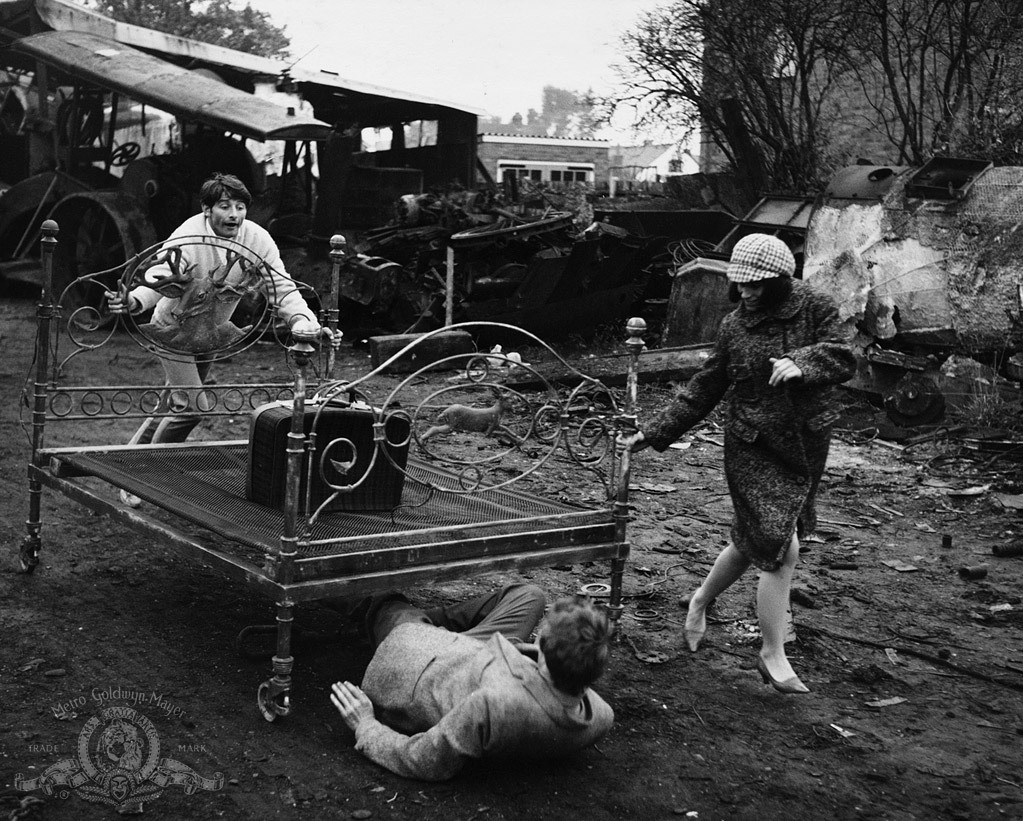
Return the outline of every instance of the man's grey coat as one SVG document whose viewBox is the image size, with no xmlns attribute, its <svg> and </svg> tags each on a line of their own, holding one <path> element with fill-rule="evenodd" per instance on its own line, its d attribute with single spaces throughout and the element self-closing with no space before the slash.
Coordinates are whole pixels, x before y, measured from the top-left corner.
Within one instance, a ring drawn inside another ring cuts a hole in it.
<svg viewBox="0 0 1023 821">
<path fill-rule="evenodd" d="M 470 759 L 497 757 L 549 758 L 563 755 L 595 743 L 611 728 L 614 717 L 611 707 L 598 695 L 588 688 L 579 700 L 560 695 L 541 674 L 538 664 L 498 633 L 485 641 L 421 623 L 407 623 L 397 626 L 378 647 L 366 671 L 362 687 L 377 709 L 377 719 L 361 721 L 356 732 L 356 748 L 375 762 L 400 775 L 429 780 L 449 779 Z"/>
</svg>

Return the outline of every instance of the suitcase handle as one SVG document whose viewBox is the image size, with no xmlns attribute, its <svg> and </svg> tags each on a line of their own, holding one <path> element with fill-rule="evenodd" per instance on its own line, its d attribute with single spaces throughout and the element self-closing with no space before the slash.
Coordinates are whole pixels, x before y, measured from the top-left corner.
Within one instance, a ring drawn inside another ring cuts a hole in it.
<svg viewBox="0 0 1023 821">
<path fill-rule="evenodd" d="M 311 397 L 311 402 L 319 402 L 324 405 L 334 407 L 347 408 L 354 404 L 360 400 L 368 406 L 372 407 L 368 395 L 356 388 L 349 387 L 345 389 L 348 395 L 347 401 L 341 397 L 339 392 L 324 400 L 320 399 L 320 395 L 318 392 Z"/>
</svg>

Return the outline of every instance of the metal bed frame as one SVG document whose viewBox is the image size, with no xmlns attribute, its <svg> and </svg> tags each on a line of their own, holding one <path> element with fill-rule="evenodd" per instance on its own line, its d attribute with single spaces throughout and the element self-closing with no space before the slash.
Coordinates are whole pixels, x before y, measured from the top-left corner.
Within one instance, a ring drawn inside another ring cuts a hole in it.
<svg viewBox="0 0 1023 821">
<path fill-rule="evenodd" d="M 42 540 L 41 498 L 44 486 L 144 534 L 167 541 L 276 602 L 276 645 L 271 676 L 257 687 L 257 705 L 268 722 L 291 712 L 292 622 L 297 604 L 326 599 L 347 599 L 495 571 L 512 571 L 600 560 L 610 562 L 606 609 L 615 623 L 620 619 L 628 511 L 629 453 L 619 445 L 618 434 L 635 430 L 637 373 L 645 323 L 637 318 L 627 322 L 629 369 L 622 402 L 600 381 L 580 373 L 537 338 L 515 327 L 490 323 L 467 323 L 446 328 L 486 334 L 518 335 L 547 361 L 544 365 L 516 364 L 514 369 L 486 354 L 454 354 L 411 371 L 385 396 L 372 397 L 374 380 L 405 356 L 420 362 L 433 334 L 423 335 L 355 381 L 333 379 L 334 350 L 311 339 L 281 333 L 264 320 L 244 338 L 201 354 L 215 362 L 271 336 L 289 361 L 288 382 L 210 385 L 198 392 L 153 384 L 123 386 L 76 384 L 76 358 L 93 356 L 124 330 L 145 350 L 162 357 L 194 356 L 155 338 L 133 319 L 105 314 L 98 291 L 138 285 L 154 265 L 168 263 L 166 248 L 157 245 L 115 269 L 78 277 L 54 300 L 52 285 L 58 226 L 50 220 L 42 228 L 42 260 L 46 283 L 39 302 L 34 374 L 25 403 L 30 409 L 29 515 L 20 553 L 21 571 L 31 573 L 38 566 Z M 246 491 L 250 441 L 237 439 L 149 445 L 110 443 L 47 446 L 45 438 L 58 421 L 85 421 L 109 432 L 116 421 L 199 413 L 204 417 L 245 416 L 269 400 L 289 403 L 284 504 L 279 509 L 248 500 Z M 336 510 L 337 502 L 360 487 L 366 476 L 350 483 L 330 467 L 353 457 L 354 443 L 344 439 L 316 443 L 320 412 L 338 403 L 358 402 L 371 410 L 373 423 L 371 467 L 389 464 L 403 475 L 400 503 L 387 511 Z M 436 438 L 423 436 L 438 411 L 458 401 L 470 406 L 495 393 L 506 397 L 509 409 L 496 430 L 455 430 Z M 321 321 L 336 330 L 338 282 L 345 257 L 344 237 L 332 237 L 330 294 L 321 303 Z M 553 497 L 547 477 L 553 464 L 571 472 L 573 485 L 587 477 L 594 490 L 588 502 Z M 454 373 L 423 397 L 424 377 L 438 369 Z M 118 502 L 121 489 L 150 503 L 136 510 Z M 317 505 L 310 491 L 317 480 L 329 497 Z M 395 462 L 392 447 L 408 447 L 407 465 Z M 395 441 L 394 419 L 409 433 Z M 231 248 L 237 258 L 248 250 Z M 177 390 L 179 402 L 166 403 Z"/>
</svg>

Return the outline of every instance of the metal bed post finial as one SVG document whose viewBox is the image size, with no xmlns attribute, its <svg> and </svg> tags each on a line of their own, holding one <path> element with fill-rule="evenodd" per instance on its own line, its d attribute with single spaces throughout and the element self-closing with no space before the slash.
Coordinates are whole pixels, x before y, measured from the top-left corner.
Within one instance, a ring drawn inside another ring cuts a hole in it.
<svg viewBox="0 0 1023 821">
<path fill-rule="evenodd" d="M 42 224 L 40 229 L 42 234 L 41 245 L 41 250 L 43 273 L 43 291 L 41 297 L 41 303 L 47 303 L 52 306 L 53 302 L 53 261 L 59 230 L 57 222 L 51 219 L 47 219 Z"/>
<path fill-rule="evenodd" d="M 620 450 L 617 466 L 617 483 L 613 514 L 616 542 L 622 546 L 620 555 L 612 560 L 611 577 L 611 589 L 608 608 L 608 614 L 613 626 L 617 625 L 624 607 L 621 603 L 622 585 L 625 560 L 628 550 L 628 543 L 626 539 L 626 524 L 629 516 L 628 499 L 631 453 L 628 448 L 618 444 Z M 628 337 L 625 343 L 629 354 L 626 384 L 625 411 L 618 419 L 619 433 L 634 432 L 637 428 L 637 391 L 640 353 L 646 348 L 642 337 L 648 328 L 645 321 L 637 316 L 628 320 L 626 327 Z"/>
<path fill-rule="evenodd" d="M 637 405 L 639 358 L 646 346 L 642 337 L 648 328 L 645 321 L 637 316 L 628 320 L 626 327 L 628 338 L 625 343 L 629 354 L 626 383 L 625 412 L 620 418 L 620 425 L 623 430 L 631 433 L 637 430 Z M 628 514 L 628 491 L 631 456 L 629 448 L 623 448 L 620 455 L 616 507 L 616 520 L 620 527 L 619 537 L 624 539 L 625 520 Z"/>
<path fill-rule="evenodd" d="M 333 234 L 329 240 L 331 249 L 329 253 L 331 264 L 330 291 L 327 297 L 326 308 L 323 312 L 326 326 L 331 330 L 332 334 L 337 333 L 339 322 L 339 296 L 340 270 L 347 258 L 347 240 L 343 234 Z M 328 351 L 326 377 L 329 381 L 333 376 L 333 372 L 336 356 L 336 349 L 332 344 Z"/>
</svg>

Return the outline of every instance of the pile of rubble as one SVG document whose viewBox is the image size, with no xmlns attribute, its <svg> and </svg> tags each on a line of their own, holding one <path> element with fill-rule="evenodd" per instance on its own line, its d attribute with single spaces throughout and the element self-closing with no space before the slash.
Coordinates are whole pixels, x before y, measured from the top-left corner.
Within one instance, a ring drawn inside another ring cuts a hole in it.
<svg viewBox="0 0 1023 821">
<path fill-rule="evenodd" d="M 517 325 L 543 336 L 591 328 L 624 315 L 646 287 L 646 267 L 653 254 L 651 239 L 602 223 L 593 223 L 585 208 L 565 209 L 573 203 L 551 197 L 505 206 L 494 193 L 484 190 L 402 196 L 395 204 L 395 217 L 386 225 L 364 232 L 352 246 L 353 253 L 343 269 L 340 290 L 342 298 L 362 308 L 376 327 L 399 333 L 425 331 L 452 322 L 486 320 Z"/>
</svg>

